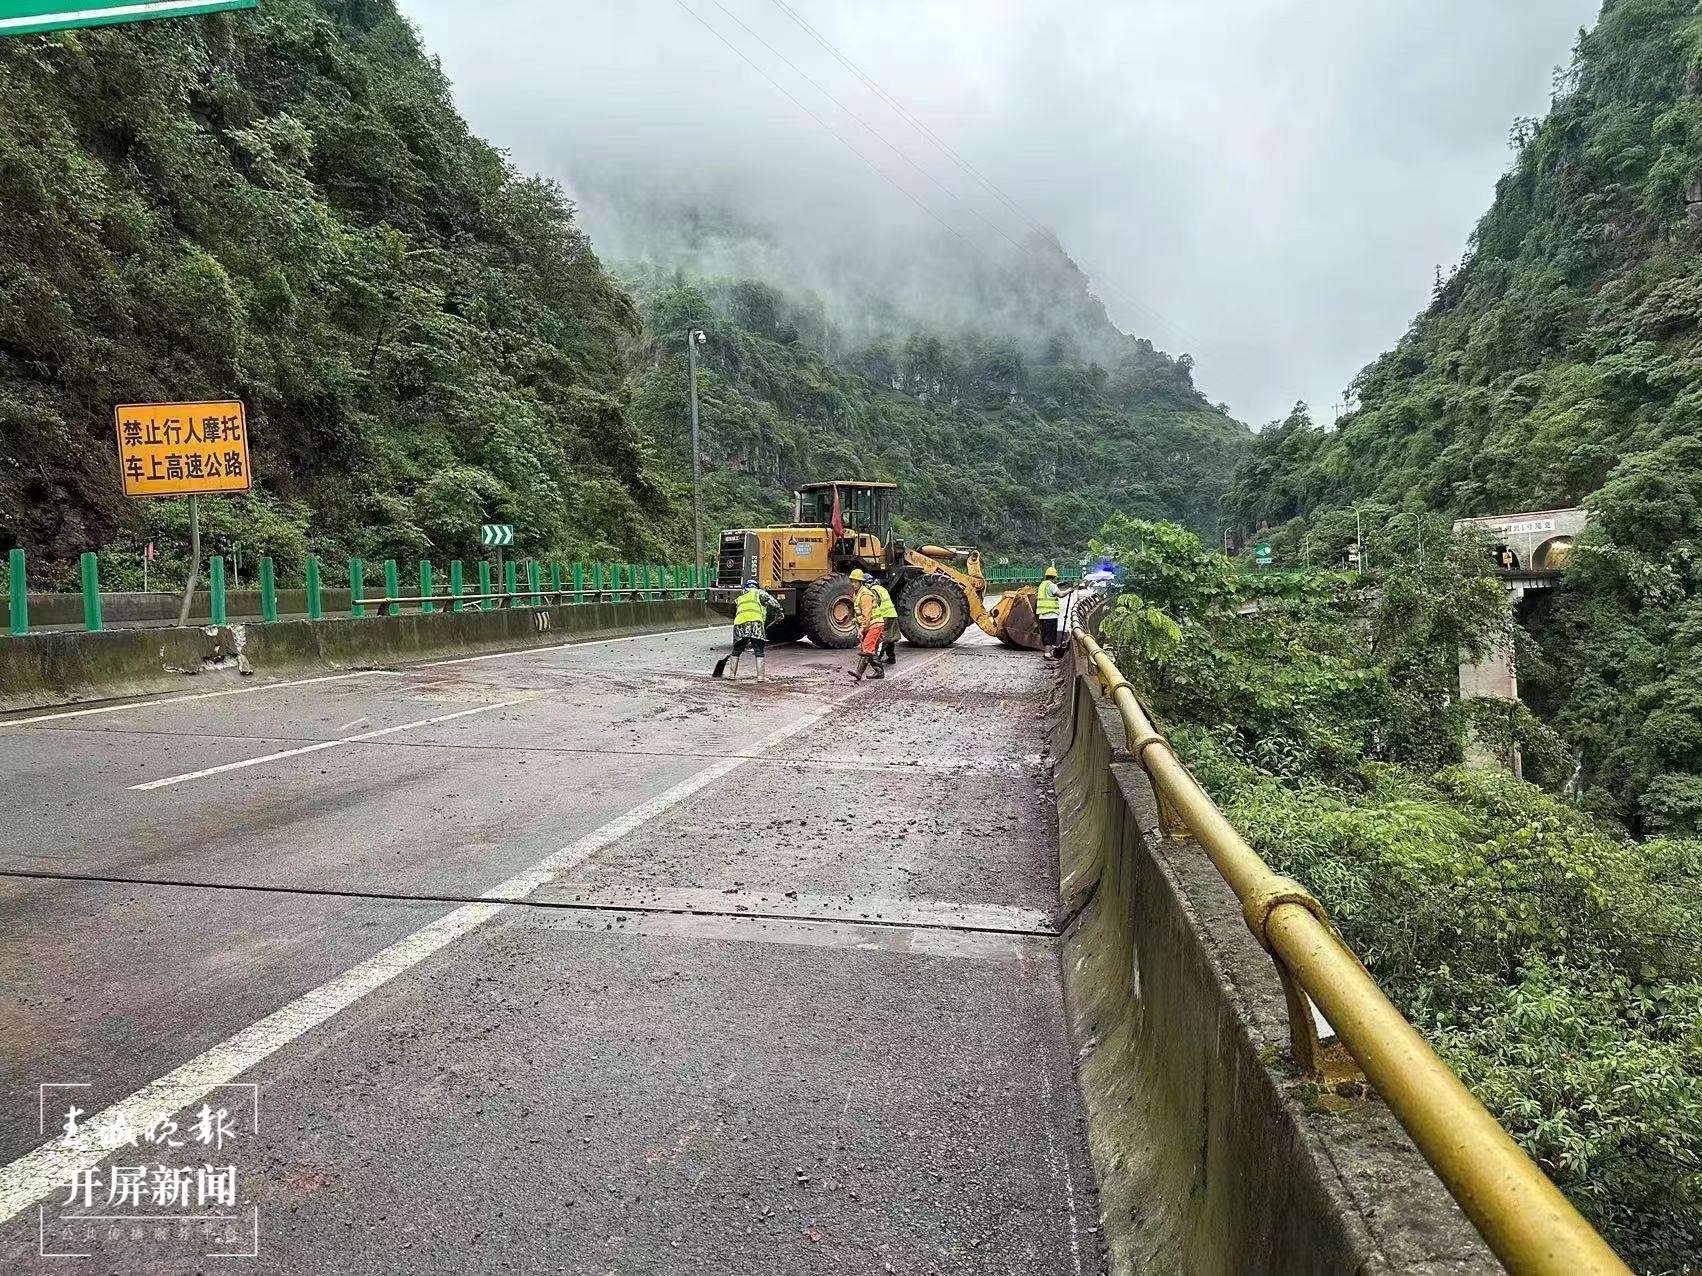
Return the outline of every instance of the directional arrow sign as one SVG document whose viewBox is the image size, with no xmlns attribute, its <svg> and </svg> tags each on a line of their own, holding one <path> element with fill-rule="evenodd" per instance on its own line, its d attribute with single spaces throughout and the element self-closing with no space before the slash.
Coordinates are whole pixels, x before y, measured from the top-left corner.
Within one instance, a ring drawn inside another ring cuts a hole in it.
<svg viewBox="0 0 1702 1276">
<path fill-rule="evenodd" d="M 514 529 L 512 525 L 504 524 L 483 524 L 481 528 L 481 546 L 486 547 L 508 547 L 514 543 Z"/>
</svg>

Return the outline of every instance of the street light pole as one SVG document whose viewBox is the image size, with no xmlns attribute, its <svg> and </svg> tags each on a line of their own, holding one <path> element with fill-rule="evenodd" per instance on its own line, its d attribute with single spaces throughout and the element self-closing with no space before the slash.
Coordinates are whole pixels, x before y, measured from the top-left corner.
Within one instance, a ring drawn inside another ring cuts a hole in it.
<svg viewBox="0 0 1702 1276">
<path fill-rule="evenodd" d="M 1412 517 L 1415 522 L 1418 556 L 1421 568 L 1424 564 L 1424 540 L 1423 535 L 1424 525 L 1423 516 L 1415 511 L 1407 510 L 1397 512 L 1385 525 L 1385 532 L 1396 523 L 1402 517 Z"/>
<path fill-rule="evenodd" d="M 699 437 L 698 368 L 697 349 L 706 342 L 706 334 L 700 329 L 693 328 L 688 331 L 688 353 L 690 389 L 691 436 L 695 556 L 697 579 L 701 585 L 704 580 L 704 546 Z"/>
</svg>

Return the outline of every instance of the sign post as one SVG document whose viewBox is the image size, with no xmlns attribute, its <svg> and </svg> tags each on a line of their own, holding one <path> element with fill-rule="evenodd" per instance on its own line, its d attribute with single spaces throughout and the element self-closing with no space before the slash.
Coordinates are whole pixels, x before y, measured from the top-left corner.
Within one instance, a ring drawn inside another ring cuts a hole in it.
<svg viewBox="0 0 1702 1276">
<path fill-rule="evenodd" d="M 32 34 L 68 29 L 109 25 L 172 17 L 181 17 L 228 10 L 256 8 L 259 0 L 0 0 L 0 36 Z"/>
<path fill-rule="evenodd" d="M 496 571 L 498 580 L 506 581 L 503 549 L 514 544 L 514 527 L 508 524 L 488 524 L 481 524 L 480 535 L 482 548 L 496 548 Z"/>
<path fill-rule="evenodd" d="M 189 496 L 191 554 L 178 624 L 187 625 L 199 571 L 200 554 L 199 495 L 250 491 L 252 484 L 245 410 L 241 400 L 118 405 L 113 414 L 124 495 L 133 498 Z"/>
</svg>

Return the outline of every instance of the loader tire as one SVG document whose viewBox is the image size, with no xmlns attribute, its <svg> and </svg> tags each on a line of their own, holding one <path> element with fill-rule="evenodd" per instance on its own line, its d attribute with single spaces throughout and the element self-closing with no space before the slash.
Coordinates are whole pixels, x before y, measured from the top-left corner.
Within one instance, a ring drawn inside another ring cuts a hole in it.
<svg viewBox="0 0 1702 1276">
<path fill-rule="evenodd" d="M 855 589 L 848 576 L 835 574 L 807 584 L 800 593 L 797 618 L 805 635 L 817 646 L 830 649 L 847 649 L 855 646 L 858 638 L 858 627 L 853 599 Z"/>
<path fill-rule="evenodd" d="M 944 576 L 935 574 L 924 576 L 912 583 L 904 592 L 898 604 L 900 630 L 911 645 L 921 647 L 945 647 L 954 644 L 968 624 L 969 612 L 966 594 L 956 582 Z"/>
</svg>

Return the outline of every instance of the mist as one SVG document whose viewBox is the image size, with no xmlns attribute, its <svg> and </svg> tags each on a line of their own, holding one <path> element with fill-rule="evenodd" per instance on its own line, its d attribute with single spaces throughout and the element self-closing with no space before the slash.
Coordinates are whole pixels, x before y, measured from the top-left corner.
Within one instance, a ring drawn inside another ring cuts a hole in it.
<svg viewBox="0 0 1702 1276">
<path fill-rule="evenodd" d="M 1354 373 L 1397 339 L 1428 299 L 1436 270 L 1457 261 L 1509 158 L 1506 136 L 1513 119 L 1546 111 L 1553 76 L 1598 0 L 1435 0 L 1425 7 L 1332 0 L 1152 0 L 1137 6 L 1066 0 L 1047 5 L 961 0 L 634 0 L 620 4 L 401 0 L 455 84 L 458 102 L 475 127 L 527 169 L 559 179 L 574 197 L 597 250 L 610 261 L 684 264 L 705 275 L 750 275 L 820 297 L 852 332 L 930 321 L 960 327 L 988 310 L 990 282 L 1058 255 L 1039 231 L 1053 232 L 1119 327 L 1193 360 L 1201 391 L 1257 426 L 1303 398 L 1326 421 Z M 874 80 L 890 101 L 839 61 L 793 15 Z"/>
</svg>

